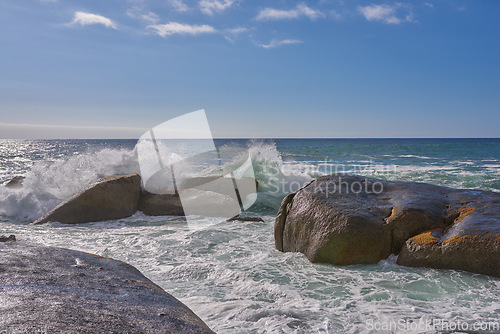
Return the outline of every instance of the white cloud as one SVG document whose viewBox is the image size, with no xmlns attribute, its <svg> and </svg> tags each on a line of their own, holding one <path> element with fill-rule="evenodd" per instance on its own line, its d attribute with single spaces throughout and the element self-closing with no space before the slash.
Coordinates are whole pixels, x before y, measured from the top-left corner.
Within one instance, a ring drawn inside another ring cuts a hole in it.
<svg viewBox="0 0 500 334">
<path fill-rule="evenodd" d="M 228 29 L 225 31 L 231 34 L 236 35 L 247 32 L 248 30 L 248 28 L 240 27 L 235 27 L 237 28 Z"/>
<path fill-rule="evenodd" d="M 70 23 L 75 24 L 79 24 L 83 26 L 87 25 L 100 24 L 101 24 L 109 28 L 117 29 L 116 25 L 110 19 L 100 15 L 83 12 L 75 12 L 74 18 L 72 22 Z"/>
<path fill-rule="evenodd" d="M 275 20 L 294 19 L 302 17 L 306 17 L 312 20 L 322 17 L 324 17 L 324 15 L 321 11 L 313 9 L 309 7 L 303 3 L 298 4 L 296 8 L 288 10 L 283 10 L 271 8 L 266 8 L 260 11 L 256 18 L 258 20 Z"/>
<path fill-rule="evenodd" d="M 290 39 L 280 40 L 273 39 L 269 44 L 260 44 L 259 46 L 266 49 L 271 48 L 280 47 L 278 46 L 288 45 L 299 44 L 303 43 L 303 41 L 294 39 Z"/>
<path fill-rule="evenodd" d="M 189 10 L 189 6 L 186 5 L 183 1 L 184 0 L 169 0 L 169 2 L 174 9 L 179 12 L 185 12 Z"/>
<path fill-rule="evenodd" d="M 338 11 L 332 10 L 329 13 L 330 17 L 334 19 L 335 20 L 340 20 L 342 19 L 342 15 L 337 12 Z"/>
<path fill-rule="evenodd" d="M 393 6 L 387 5 L 380 5 L 358 6 L 358 11 L 369 21 L 377 21 L 382 22 L 388 24 L 399 24 L 404 21 L 409 22 L 414 22 L 412 13 L 407 14 L 404 19 L 399 18 L 396 14 L 397 14 L 397 9 L 402 6 L 399 2 Z"/>
<path fill-rule="evenodd" d="M 154 30 L 155 33 L 160 36 L 163 37 L 176 34 L 187 35 L 196 35 L 210 33 L 215 33 L 216 29 L 211 26 L 207 25 L 193 25 L 183 24 L 175 22 L 170 22 L 166 24 L 150 25 L 149 24 L 148 28 Z"/>
<path fill-rule="evenodd" d="M 200 9 L 202 12 L 208 15 L 212 15 L 217 12 L 221 12 L 224 11 L 233 5 L 236 1 L 237 0 L 201 0 L 199 3 Z"/>
<path fill-rule="evenodd" d="M 136 8 L 129 9 L 126 14 L 130 17 L 136 19 L 140 19 L 145 21 L 151 24 L 156 24 L 159 20 L 159 16 L 156 14 L 150 11 L 147 13 L 143 13 L 139 8 L 135 7 Z"/>
<path fill-rule="evenodd" d="M 233 44 L 235 44 L 235 38 L 236 38 L 241 34 L 245 33 L 249 31 L 249 29 L 244 27 L 237 27 L 233 28 L 224 30 L 225 35 L 224 36 L 225 39 L 229 42 Z"/>
</svg>

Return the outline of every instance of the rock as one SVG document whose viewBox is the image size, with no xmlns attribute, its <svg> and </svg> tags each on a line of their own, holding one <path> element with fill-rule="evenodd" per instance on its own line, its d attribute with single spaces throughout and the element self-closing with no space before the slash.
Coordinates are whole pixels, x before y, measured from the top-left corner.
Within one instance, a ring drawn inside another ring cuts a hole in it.
<svg viewBox="0 0 500 334">
<path fill-rule="evenodd" d="M 5 184 L 5 187 L 14 189 L 18 189 L 23 187 L 23 183 L 25 178 L 24 176 L 14 176 L 12 179 Z"/>
<path fill-rule="evenodd" d="M 179 191 L 184 191 L 184 195 L 183 199 L 186 203 L 190 201 L 194 204 L 189 206 L 192 210 L 191 214 L 204 214 L 217 216 L 218 212 L 217 206 L 232 199 L 225 195 L 229 192 L 225 186 L 229 183 L 232 189 L 234 183 L 246 190 L 257 190 L 258 184 L 254 178 L 245 177 L 238 179 L 225 178 L 209 176 L 211 177 L 196 177 L 190 178 L 180 181 L 178 187 Z M 184 216 L 185 214 L 180 198 L 178 194 L 154 194 L 143 190 L 137 209 L 148 215 L 155 216 L 169 215 L 174 216 Z M 216 180 L 224 180 L 228 182 L 217 183 Z M 201 206 L 200 203 L 206 203 L 206 206 Z"/>
<path fill-rule="evenodd" d="M 52 210 L 43 217 L 31 224 L 41 224 L 49 222 L 59 222 L 67 224 L 74 224 L 124 218 L 133 215 L 137 210 L 141 189 L 141 177 L 137 174 L 129 175 L 117 175 L 105 177 L 98 180 L 92 184 L 86 189 L 68 199 Z"/>
<path fill-rule="evenodd" d="M 404 245 L 398 257 L 397 263 L 404 266 L 463 270 L 483 274 L 500 277 L 500 194 L 478 191 L 467 191 L 453 190 L 449 192 L 450 203 L 446 213 L 451 224 L 445 228 L 435 229 L 412 237 Z"/>
<path fill-rule="evenodd" d="M 231 222 L 229 221 L 234 221 L 251 222 L 265 222 L 263 218 L 259 217 L 255 217 L 243 216 L 238 215 L 238 216 L 233 217 L 226 220 L 226 221 Z"/>
<path fill-rule="evenodd" d="M 283 200 L 275 222 L 275 245 L 278 250 L 303 252 L 310 261 L 342 265 L 368 263 L 377 263 L 392 253 L 397 254 L 403 249 L 398 259 L 398 264 L 458 269 L 495 275 L 495 270 L 486 268 L 494 266 L 500 268 L 498 247 L 500 223 L 500 193 L 454 189 L 421 183 L 388 181 L 343 174 L 333 174 L 315 180 L 298 191 L 287 196 Z M 476 256 L 461 256 L 467 250 Z M 426 233 L 437 229 L 443 236 L 437 237 L 436 232 Z M 450 255 L 442 256 L 445 249 Z M 422 234 L 421 238 L 408 240 Z M 439 245 L 429 235 L 439 240 Z M 418 240 L 428 240 L 421 245 Z"/>
<path fill-rule="evenodd" d="M 0 280 L 2 284 L 2 317 L 0 317 L 0 329 L 5 332 L 28 333 L 38 332 L 42 333 L 214 333 L 189 308 L 142 275 L 136 268 L 123 262 L 90 254 L 62 248 L 23 245 L 16 243 L 1 243 Z"/>
<path fill-rule="evenodd" d="M 174 216 L 184 216 L 184 212 L 182 206 L 179 195 L 175 194 L 164 194 L 162 195 L 149 193 L 144 191 L 141 195 L 137 209 L 148 215 L 155 216 L 171 215 Z"/>
<path fill-rule="evenodd" d="M 0 236 L 0 242 L 3 242 L 16 241 L 16 239 L 15 235 L 9 235 L 8 237 L 1 235 Z"/>
</svg>

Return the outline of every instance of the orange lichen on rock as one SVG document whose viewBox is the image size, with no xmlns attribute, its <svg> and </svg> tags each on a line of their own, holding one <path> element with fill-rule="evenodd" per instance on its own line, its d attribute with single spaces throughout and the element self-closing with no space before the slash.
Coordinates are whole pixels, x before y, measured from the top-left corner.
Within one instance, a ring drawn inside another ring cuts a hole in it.
<svg viewBox="0 0 500 334">
<path fill-rule="evenodd" d="M 401 214 L 401 210 L 396 206 L 392 207 L 391 215 L 389 217 L 385 218 L 386 223 L 390 223 L 392 221 L 398 216 Z"/>
<path fill-rule="evenodd" d="M 458 235 L 443 241 L 443 245 L 451 243 L 460 243 L 477 242 L 482 241 L 490 243 L 500 243 L 500 235 L 490 235 L 486 236 L 474 235 Z"/>
<path fill-rule="evenodd" d="M 440 243 L 440 239 L 434 236 L 433 233 L 436 232 L 442 233 L 442 229 L 433 229 L 435 230 L 428 231 L 420 234 L 411 238 L 410 240 L 414 243 L 418 245 L 424 246 L 435 245 L 439 245 Z"/>
<path fill-rule="evenodd" d="M 453 219 L 453 224 L 456 224 L 461 221 L 467 216 L 476 211 L 476 208 L 462 208 L 452 209 L 450 207 L 447 211 L 447 214 L 450 219 Z"/>
<path fill-rule="evenodd" d="M 462 243 L 478 241 L 481 237 L 482 236 L 476 235 L 457 235 L 453 237 L 443 241 L 443 245 L 451 243 Z"/>
</svg>

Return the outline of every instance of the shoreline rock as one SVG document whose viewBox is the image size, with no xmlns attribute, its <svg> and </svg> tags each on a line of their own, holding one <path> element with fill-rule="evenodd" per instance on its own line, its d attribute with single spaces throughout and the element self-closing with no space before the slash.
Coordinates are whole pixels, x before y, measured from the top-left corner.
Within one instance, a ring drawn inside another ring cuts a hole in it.
<svg viewBox="0 0 500 334">
<path fill-rule="evenodd" d="M 184 212 L 180 198 L 178 194 L 154 194 L 144 191 L 141 194 L 138 204 L 138 210 L 142 212 L 147 215 L 154 216 L 162 216 L 166 215 L 177 216 L 184 216 Z"/>
<path fill-rule="evenodd" d="M 500 277 L 500 193 L 442 187 L 423 183 L 379 180 L 355 175 L 334 174 L 319 178 L 283 199 L 275 224 L 275 246 L 280 251 L 303 252 L 311 262 L 329 263 L 340 265 L 377 263 L 391 254 L 400 254 L 397 262 L 402 265 L 463 270 Z"/>
<path fill-rule="evenodd" d="M 123 262 L 91 254 L 67 249 L 14 243 L 0 243 L 2 258 L 0 266 L 0 277 L 3 300 L 0 328 L 6 332 L 98 333 L 213 333 L 207 325 L 186 306 L 145 277 L 134 267 Z"/>
<path fill-rule="evenodd" d="M 128 217 L 139 211 L 151 216 L 186 216 L 179 194 L 154 194 L 141 189 L 141 177 L 137 174 L 130 175 L 115 175 L 102 178 L 89 185 L 86 189 L 74 195 L 31 224 L 36 225 L 51 222 L 59 222 L 65 224 L 77 224 L 124 218 Z M 220 204 L 234 200 L 225 194 L 228 190 L 223 186 L 219 188 L 208 187 L 215 179 L 219 181 L 220 177 L 197 177 L 182 181 L 180 190 L 184 193 L 183 201 L 192 201 L 193 205 L 187 206 L 197 212 L 187 212 L 193 214 L 212 213 L 215 217 L 220 211 Z M 257 190 L 258 184 L 256 180 L 247 177 L 239 179 L 226 178 L 225 181 L 232 180 L 231 187 L 235 184 L 243 185 L 245 189 L 253 187 Z M 226 186 L 229 182 L 221 182 Z M 199 205 L 201 203 L 207 204 L 205 206 Z"/>
<path fill-rule="evenodd" d="M 32 223 L 32 225 L 43 224 L 49 222 L 58 222 L 68 224 L 76 224 L 124 218 L 131 216 L 136 212 L 141 192 L 141 177 L 137 174 L 129 175 L 115 175 L 102 178 L 93 183 L 86 189 L 76 194 L 63 202 L 44 216 Z"/>
</svg>

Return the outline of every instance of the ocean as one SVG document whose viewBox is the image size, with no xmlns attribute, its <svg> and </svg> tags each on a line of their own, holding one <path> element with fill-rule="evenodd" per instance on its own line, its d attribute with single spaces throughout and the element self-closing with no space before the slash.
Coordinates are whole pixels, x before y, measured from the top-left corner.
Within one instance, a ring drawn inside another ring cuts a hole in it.
<svg viewBox="0 0 500 334">
<path fill-rule="evenodd" d="M 274 248 L 273 224 L 275 216 L 282 198 L 314 178 L 334 172 L 347 172 L 385 179 L 425 182 L 452 187 L 480 189 L 500 192 L 500 139 L 264 139 L 260 140 L 216 139 L 217 148 L 239 148 L 249 151 L 259 188 L 258 200 L 245 214 L 263 217 L 265 222 L 228 222 L 212 217 L 195 217 L 201 228 L 191 228 L 184 220 L 174 217 L 150 217 L 139 212 L 126 219 L 77 225 L 54 223 L 36 226 L 28 224 L 101 176 L 139 172 L 134 140 L 0 140 L 0 184 L 17 175 L 26 176 L 22 190 L 0 187 L 0 234 L 15 234 L 20 243 L 37 243 L 74 249 L 122 260 L 135 266 L 147 277 L 184 303 L 218 333 L 370 333 L 378 329 L 389 329 L 384 332 L 470 332 L 471 326 L 479 324 L 486 329 L 488 323 L 498 323 L 500 316 L 500 279 L 464 272 L 397 266 L 395 255 L 374 265 L 335 266 L 311 263 L 300 253 L 281 253 Z M 202 171 L 210 170 L 210 166 L 203 166 Z"/>
</svg>

